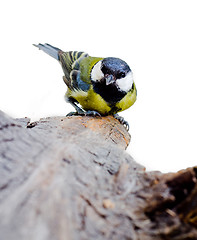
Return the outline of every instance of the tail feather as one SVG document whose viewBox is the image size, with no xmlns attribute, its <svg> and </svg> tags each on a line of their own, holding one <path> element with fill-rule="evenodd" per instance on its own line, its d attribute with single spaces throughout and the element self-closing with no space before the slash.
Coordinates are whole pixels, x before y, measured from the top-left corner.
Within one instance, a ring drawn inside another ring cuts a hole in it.
<svg viewBox="0 0 197 240">
<path fill-rule="evenodd" d="M 39 45 L 33 44 L 34 46 L 39 48 L 39 50 L 41 50 L 48 54 L 49 55 L 57 60 L 59 60 L 59 52 L 62 51 L 58 48 L 52 46 L 52 45 L 46 43 L 44 44 L 39 44 L 41 43 L 37 44 Z"/>
<path fill-rule="evenodd" d="M 83 58 L 88 57 L 88 54 L 83 52 L 73 51 L 71 51 L 65 52 L 60 49 L 55 47 L 51 45 L 46 43 L 44 44 L 39 43 L 38 45 L 34 44 L 33 45 L 46 53 L 60 62 L 61 65 L 65 75 L 64 80 L 67 85 L 69 85 L 70 78 L 70 74 L 75 68 L 75 71 L 78 71 L 80 67 L 80 63 Z"/>
</svg>

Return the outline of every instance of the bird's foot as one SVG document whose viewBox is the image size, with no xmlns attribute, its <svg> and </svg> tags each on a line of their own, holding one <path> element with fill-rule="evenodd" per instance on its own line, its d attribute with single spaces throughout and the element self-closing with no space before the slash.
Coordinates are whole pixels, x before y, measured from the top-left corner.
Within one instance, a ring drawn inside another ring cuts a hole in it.
<svg viewBox="0 0 197 240">
<path fill-rule="evenodd" d="M 80 115 L 76 112 L 71 112 L 67 114 L 66 117 L 71 116 L 73 116 Z"/>
<path fill-rule="evenodd" d="M 84 111 L 80 110 L 82 111 L 72 112 L 69 113 L 65 116 L 74 116 L 78 115 L 79 116 L 95 116 L 93 117 L 97 116 L 101 117 L 100 113 L 96 112 L 98 111 L 87 110 L 89 111 Z"/>
<path fill-rule="evenodd" d="M 81 109 L 79 108 L 78 107 L 76 112 L 71 112 L 66 115 L 67 116 L 73 116 L 80 115 L 84 115 L 85 112 Z"/>
<path fill-rule="evenodd" d="M 122 124 L 125 126 L 127 131 L 129 131 L 129 123 L 125 120 L 123 120 L 125 119 L 117 114 L 115 114 L 113 115 L 115 119 L 116 119 Z"/>
<path fill-rule="evenodd" d="M 88 116 L 97 116 L 101 117 L 101 114 L 96 111 L 90 110 L 87 111 L 83 113 L 85 114 L 83 115 Z"/>
</svg>

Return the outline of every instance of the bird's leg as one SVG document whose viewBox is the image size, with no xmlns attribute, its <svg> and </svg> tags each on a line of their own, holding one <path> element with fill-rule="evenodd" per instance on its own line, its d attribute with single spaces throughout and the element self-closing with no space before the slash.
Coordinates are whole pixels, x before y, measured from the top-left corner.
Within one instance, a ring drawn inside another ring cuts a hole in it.
<svg viewBox="0 0 197 240">
<path fill-rule="evenodd" d="M 117 114 L 115 114 L 113 115 L 115 119 L 116 119 L 122 124 L 126 127 L 127 131 L 129 131 L 129 123 L 125 120 L 123 120 L 125 119 Z"/>
<path fill-rule="evenodd" d="M 67 98 L 67 101 L 75 108 L 76 112 L 71 112 L 66 115 L 69 116 L 78 115 L 83 116 L 101 116 L 97 111 L 93 111 L 91 110 L 85 111 L 76 104 L 76 100 L 72 98 Z"/>
<path fill-rule="evenodd" d="M 84 115 L 84 111 L 76 104 L 76 100 L 72 98 L 67 98 L 66 101 L 68 102 L 75 108 L 76 112 L 71 112 L 66 115 L 67 116 L 80 115 Z"/>
</svg>

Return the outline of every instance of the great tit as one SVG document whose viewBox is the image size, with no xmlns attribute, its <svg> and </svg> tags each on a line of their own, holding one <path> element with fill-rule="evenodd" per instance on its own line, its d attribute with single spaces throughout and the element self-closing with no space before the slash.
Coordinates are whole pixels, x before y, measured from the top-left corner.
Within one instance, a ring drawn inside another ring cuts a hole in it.
<svg viewBox="0 0 197 240">
<path fill-rule="evenodd" d="M 105 58 L 97 57 L 90 57 L 86 52 L 71 51 L 65 52 L 58 48 L 46 43 L 47 44 L 42 44 L 34 45 L 60 62 L 64 72 L 63 79 L 68 88 L 64 98 L 75 108 L 76 112 L 72 112 L 68 114 L 69 116 L 74 115 L 86 115 L 101 116 L 112 115 L 128 128 L 130 127 L 123 117 L 121 117 L 116 113 L 126 109 L 133 105 L 136 100 L 137 90 L 133 78 L 133 74 L 130 68 L 126 62 L 118 58 L 110 57 Z M 80 108 L 77 104 L 81 104 Z"/>
</svg>

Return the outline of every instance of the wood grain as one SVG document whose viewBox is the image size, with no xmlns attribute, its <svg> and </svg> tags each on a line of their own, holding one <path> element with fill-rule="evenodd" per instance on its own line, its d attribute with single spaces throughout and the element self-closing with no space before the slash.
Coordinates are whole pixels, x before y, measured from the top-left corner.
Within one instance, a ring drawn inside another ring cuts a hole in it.
<svg viewBox="0 0 197 240">
<path fill-rule="evenodd" d="M 139 164 L 125 151 L 130 141 L 130 136 L 124 127 L 117 120 L 110 116 L 101 118 L 76 116 L 70 117 L 53 117 L 42 119 L 32 124 L 29 119 L 13 119 L 0 111 L 0 239 L 4 240 L 26 239 L 31 240 L 108 239 L 130 239 L 134 240 L 141 239 L 145 240 L 154 239 L 197 239 L 197 171 L 195 167 L 186 169 L 176 173 L 163 174 L 159 172 L 146 172 L 144 167 Z"/>
</svg>

